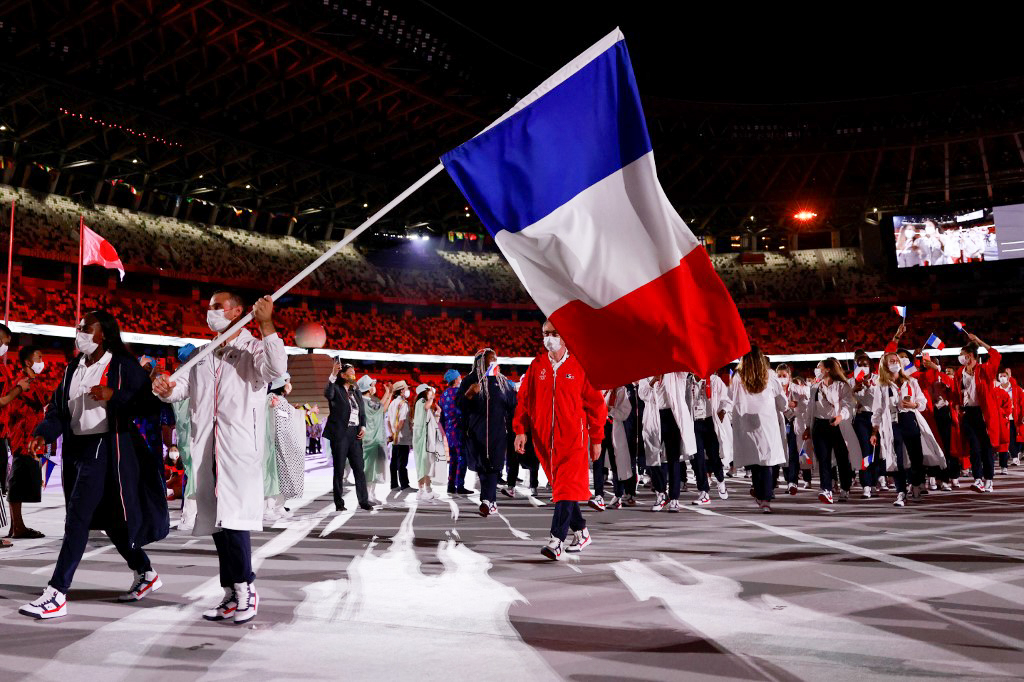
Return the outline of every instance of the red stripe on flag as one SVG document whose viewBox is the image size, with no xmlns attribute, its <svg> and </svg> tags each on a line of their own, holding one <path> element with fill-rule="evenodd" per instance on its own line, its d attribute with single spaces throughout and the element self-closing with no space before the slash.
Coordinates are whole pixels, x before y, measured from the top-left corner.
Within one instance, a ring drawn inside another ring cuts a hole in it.
<svg viewBox="0 0 1024 682">
<path fill-rule="evenodd" d="M 573 301 L 556 310 L 550 317 L 554 325 L 583 366 L 591 383 L 598 389 L 614 388 L 644 377 L 676 371 L 691 371 L 704 378 L 748 352 L 750 344 L 737 309 L 703 247 L 699 246 L 681 259 L 680 265 L 642 287 L 599 309 L 595 309 L 579 301 Z"/>
</svg>

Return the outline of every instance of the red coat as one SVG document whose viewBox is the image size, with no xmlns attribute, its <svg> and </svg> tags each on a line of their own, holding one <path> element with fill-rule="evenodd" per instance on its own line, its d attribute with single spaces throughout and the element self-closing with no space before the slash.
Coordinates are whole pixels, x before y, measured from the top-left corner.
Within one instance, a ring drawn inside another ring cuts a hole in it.
<svg viewBox="0 0 1024 682">
<path fill-rule="evenodd" d="M 1012 397 L 1012 415 L 1013 421 L 1016 426 L 1016 443 L 1024 443 L 1024 412 L 1024 393 L 1015 379 L 1011 377 L 1010 380 L 1013 392 Z"/>
<path fill-rule="evenodd" d="M 994 446 L 1000 441 L 1000 426 L 1002 418 L 996 391 L 1003 391 L 994 387 L 1001 360 L 1001 354 L 994 348 L 989 351 L 989 357 L 986 362 L 978 364 L 975 369 L 975 378 L 976 396 L 983 415 L 990 441 Z M 954 384 L 954 405 L 961 406 L 963 397 L 963 374 L 966 368 L 962 366 L 957 369 Z"/>
<path fill-rule="evenodd" d="M 1012 400 L 1010 394 L 1001 388 L 997 388 L 994 392 L 1000 412 L 999 433 L 999 441 L 993 443 L 996 453 L 1008 452 L 1010 441 L 1010 425 L 1012 418 Z"/>
<path fill-rule="evenodd" d="M 513 428 L 517 435 L 530 434 L 535 452 L 551 484 L 554 501 L 580 501 L 589 499 L 591 495 L 589 482 L 590 462 L 588 444 L 600 444 L 603 439 L 607 409 L 601 394 L 592 387 L 578 361 L 570 354 L 555 372 L 547 352 L 543 352 L 533 360 L 520 387 Z"/>
</svg>

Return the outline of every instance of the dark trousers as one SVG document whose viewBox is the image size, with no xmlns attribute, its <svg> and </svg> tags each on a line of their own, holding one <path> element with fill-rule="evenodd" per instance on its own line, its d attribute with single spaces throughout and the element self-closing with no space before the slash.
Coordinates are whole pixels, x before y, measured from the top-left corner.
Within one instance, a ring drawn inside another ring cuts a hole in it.
<svg viewBox="0 0 1024 682">
<path fill-rule="evenodd" d="M 961 467 L 960 459 L 952 455 L 951 443 L 952 429 L 953 424 L 951 407 L 947 405 L 935 410 L 934 416 L 938 433 L 937 434 L 940 443 L 946 460 L 946 467 L 937 472 L 937 476 L 941 481 L 949 482 L 959 478 Z"/>
<path fill-rule="evenodd" d="M 1010 457 L 1015 458 L 1019 457 L 1021 447 L 1017 440 L 1017 423 L 1011 420 L 1010 427 L 1010 436 L 1009 453 Z"/>
<path fill-rule="evenodd" d="M 723 465 L 720 454 L 720 444 L 714 428 L 714 423 L 711 417 L 694 420 L 697 452 L 694 458 L 693 466 L 697 486 L 700 491 L 709 492 L 710 488 L 708 478 L 709 469 L 719 483 L 724 479 Z"/>
<path fill-rule="evenodd" d="M 1011 419 L 1009 426 L 1009 444 L 1007 450 L 999 453 L 1000 463 L 1000 467 L 1004 468 L 1008 467 L 1011 454 L 1015 451 L 1016 429 L 1015 423 Z"/>
<path fill-rule="evenodd" d="M 666 493 L 666 483 L 667 476 L 663 465 L 654 465 L 647 468 L 650 476 L 652 490 L 656 492 Z"/>
<path fill-rule="evenodd" d="M 551 528 L 551 535 L 563 541 L 567 536 L 569 530 L 576 531 L 584 529 L 586 525 L 579 503 L 575 501 L 563 501 L 555 502 Z"/>
<path fill-rule="evenodd" d="M 814 425 L 812 429 L 812 437 L 815 454 L 819 464 L 819 473 L 822 490 L 832 490 L 833 485 L 832 466 L 834 453 L 838 471 L 841 489 L 848 492 L 852 485 L 853 472 L 849 460 L 847 447 L 838 426 L 832 426 L 831 421 L 826 419 L 815 419 Z"/>
<path fill-rule="evenodd" d="M 75 443 L 65 443 L 64 466 L 74 466 L 77 474 L 67 505 L 64 536 L 56 564 L 49 584 L 64 594 L 69 589 L 88 542 L 89 530 L 94 514 L 101 505 L 120 505 L 119 491 L 115 458 L 107 456 L 107 445 L 100 440 L 111 438 L 110 433 L 99 436 L 87 436 L 74 439 Z M 150 560 L 141 547 L 134 546 L 125 529 L 107 529 L 107 536 L 132 570 L 142 572 L 151 570 Z"/>
<path fill-rule="evenodd" d="M 393 444 L 390 465 L 391 489 L 395 489 L 409 487 L 408 465 L 410 446 L 405 445 Z"/>
<path fill-rule="evenodd" d="M 681 491 L 681 481 L 686 471 L 685 464 L 681 462 L 681 432 L 670 409 L 660 409 L 661 434 L 666 455 L 668 467 L 668 500 L 678 499 Z"/>
<path fill-rule="evenodd" d="M 968 444 L 970 451 L 972 474 L 975 479 L 992 480 L 994 476 L 994 465 L 993 450 L 980 407 L 965 407 L 961 421 L 961 429 Z"/>
<path fill-rule="evenodd" d="M 923 485 L 925 481 L 924 461 L 920 427 L 916 415 L 912 412 L 900 412 L 898 416 L 898 423 L 902 434 L 903 440 L 910 462 L 909 485 Z"/>
<path fill-rule="evenodd" d="M 859 412 L 854 416 L 853 427 L 862 451 L 862 458 L 873 454 L 871 462 L 866 468 L 862 468 L 859 472 L 860 484 L 865 487 L 878 485 L 879 476 L 884 474 L 884 459 L 879 457 L 875 446 L 871 446 L 870 439 L 872 433 L 871 416 L 870 412 Z"/>
<path fill-rule="evenodd" d="M 344 509 L 343 492 L 343 485 L 346 460 L 352 469 L 358 502 L 361 505 L 368 502 L 368 496 L 365 475 L 362 441 L 358 439 L 358 433 L 361 428 L 357 425 L 350 425 L 342 428 L 338 437 L 329 438 L 333 464 L 333 493 L 335 506 L 339 510 Z M 406 458 L 409 450 L 406 449 Z"/>
<path fill-rule="evenodd" d="M 221 587 L 231 587 L 236 584 L 254 582 L 255 578 L 251 565 L 251 537 L 249 531 L 222 529 L 212 535 L 218 554 Z"/>
<path fill-rule="evenodd" d="M 496 502 L 499 472 L 484 472 L 478 471 L 478 475 L 480 482 L 480 497 L 481 501 Z"/>
<path fill-rule="evenodd" d="M 520 455 L 512 451 L 508 457 L 507 470 L 507 486 L 513 489 L 517 484 L 520 468 L 526 468 L 529 472 L 529 488 L 535 488 L 539 487 L 539 461 L 534 458 L 530 458 L 524 463 L 520 462 Z"/>
<path fill-rule="evenodd" d="M 450 491 L 464 487 L 465 477 L 467 469 L 467 461 L 460 447 L 453 445 L 450 449 L 449 476 L 448 487 Z"/>
<path fill-rule="evenodd" d="M 798 484 L 800 473 L 800 460 L 799 449 L 797 445 L 797 437 L 794 428 L 794 421 L 791 419 L 785 421 L 786 427 L 786 438 L 788 459 L 785 474 L 785 479 L 788 484 Z"/>
<path fill-rule="evenodd" d="M 750 467 L 752 479 L 752 484 L 756 499 L 764 501 L 769 501 L 775 497 L 774 492 L 774 483 L 772 475 L 772 466 L 754 465 Z"/>
</svg>

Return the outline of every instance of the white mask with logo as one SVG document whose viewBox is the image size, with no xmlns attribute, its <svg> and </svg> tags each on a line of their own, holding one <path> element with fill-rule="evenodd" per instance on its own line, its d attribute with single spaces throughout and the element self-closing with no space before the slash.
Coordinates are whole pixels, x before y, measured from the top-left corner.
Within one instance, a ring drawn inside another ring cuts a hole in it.
<svg viewBox="0 0 1024 682">
<path fill-rule="evenodd" d="M 560 337 L 545 336 L 543 340 L 543 344 L 547 351 L 554 353 L 561 349 L 561 341 Z"/>
<path fill-rule="evenodd" d="M 229 327 L 231 323 L 223 310 L 207 310 L 207 323 L 209 328 L 216 333 L 220 333 Z"/>
<path fill-rule="evenodd" d="M 45 367 L 45 363 L 42 361 L 31 364 L 31 369 L 34 374 L 38 374 L 42 373 Z"/>
</svg>

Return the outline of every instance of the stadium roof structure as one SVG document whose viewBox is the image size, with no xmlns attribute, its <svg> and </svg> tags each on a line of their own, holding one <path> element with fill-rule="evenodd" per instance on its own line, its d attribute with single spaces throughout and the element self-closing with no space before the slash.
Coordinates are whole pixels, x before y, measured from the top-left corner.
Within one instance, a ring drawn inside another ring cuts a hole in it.
<svg viewBox="0 0 1024 682">
<path fill-rule="evenodd" d="M 1024 194 L 1024 81 L 1013 64 L 992 58 L 991 39 L 982 50 L 909 50 L 854 21 L 840 39 L 835 25 L 809 39 L 799 23 L 780 36 L 780 22 L 768 28 L 755 16 L 744 24 L 663 14 L 668 3 L 628 3 L 629 7 L 541 3 L 482 8 L 482 3 L 429 3 L 424 0 L 92 0 L 8 0 L 0 3 L 0 142 L 4 182 L 191 219 L 319 240 L 354 225 L 431 167 L 441 153 L 470 137 L 551 72 L 617 24 L 624 27 L 643 95 L 660 175 L 669 197 L 698 234 L 857 227 L 880 212 L 1020 200 Z M 452 182 L 440 179 L 392 214 L 390 227 L 423 226 L 436 232 L 474 227 Z M 797 225 L 791 216 L 804 208 L 820 216 L 814 225 Z"/>
</svg>

